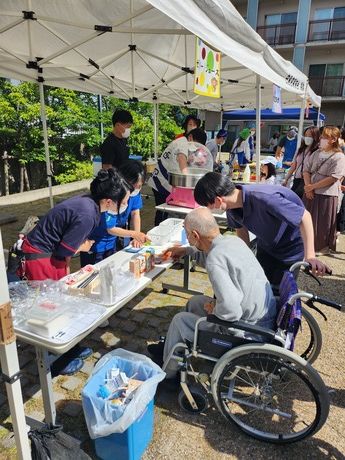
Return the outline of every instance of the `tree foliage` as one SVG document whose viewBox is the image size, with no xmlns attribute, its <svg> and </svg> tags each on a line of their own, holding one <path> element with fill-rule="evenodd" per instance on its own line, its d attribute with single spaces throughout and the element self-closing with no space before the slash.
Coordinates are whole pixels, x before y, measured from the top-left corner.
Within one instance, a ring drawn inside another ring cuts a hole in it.
<svg viewBox="0 0 345 460">
<path fill-rule="evenodd" d="M 132 113 L 134 121 L 129 142 L 131 153 L 142 155 L 144 159 L 152 156 L 154 147 L 153 130 L 153 105 L 146 103 L 131 103 L 111 97 L 103 97 L 103 110 L 101 115 L 98 110 L 97 96 L 61 88 L 45 87 L 44 88 L 50 154 L 53 174 L 56 182 L 63 183 L 91 176 L 91 155 L 99 153 L 99 146 L 101 142 L 99 123 L 103 122 L 105 135 L 112 130 L 111 119 L 114 109 L 123 108 L 128 110 Z M 27 82 L 17 82 L 0 78 L 0 156 L 5 151 L 14 158 L 22 165 L 31 166 L 38 162 L 45 162 L 45 156 L 40 115 L 39 89 L 37 83 Z M 180 126 L 184 116 L 188 113 L 187 109 L 161 104 L 160 108 L 159 133 L 159 150 L 163 151 L 166 146 L 181 130 Z M 31 176 L 36 172 L 34 166 L 31 170 Z"/>
</svg>

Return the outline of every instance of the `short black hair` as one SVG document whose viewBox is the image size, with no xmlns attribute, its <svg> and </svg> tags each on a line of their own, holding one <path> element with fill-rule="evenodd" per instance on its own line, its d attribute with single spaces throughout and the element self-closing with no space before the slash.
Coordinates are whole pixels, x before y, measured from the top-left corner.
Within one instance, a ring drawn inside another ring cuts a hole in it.
<svg viewBox="0 0 345 460">
<path fill-rule="evenodd" d="M 203 129 L 199 128 L 196 128 L 187 133 L 187 137 L 191 135 L 193 139 L 193 141 L 205 145 L 207 140 L 207 135 L 205 131 Z"/>
<path fill-rule="evenodd" d="M 189 115 L 187 115 L 184 121 L 182 126 L 185 132 L 187 132 L 187 126 L 189 121 L 192 120 L 194 121 L 197 126 L 197 128 L 199 128 L 201 124 L 201 120 L 196 116 L 191 114 Z"/>
<path fill-rule="evenodd" d="M 121 109 L 114 111 L 112 118 L 112 123 L 114 127 L 116 123 L 126 124 L 129 123 L 133 124 L 133 118 L 130 112 L 126 110 Z"/>
<path fill-rule="evenodd" d="M 91 183 L 90 188 L 92 198 L 98 203 L 103 199 L 110 199 L 116 203 L 119 208 L 128 191 L 132 191 L 129 185 L 118 171 L 113 168 L 108 169 L 101 169 L 97 175 Z"/>
<path fill-rule="evenodd" d="M 118 170 L 120 173 L 129 184 L 133 186 L 141 179 L 144 183 L 145 179 L 145 171 L 144 166 L 142 162 L 138 160 L 129 160 L 122 164 L 121 164 Z"/>
<path fill-rule="evenodd" d="M 215 202 L 216 197 L 221 197 L 231 195 L 235 189 L 235 185 L 228 176 L 223 176 L 222 174 L 214 172 L 209 172 L 197 182 L 194 191 L 194 198 L 197 203 L 202 206 L 207 206 Z"/>
</svg>

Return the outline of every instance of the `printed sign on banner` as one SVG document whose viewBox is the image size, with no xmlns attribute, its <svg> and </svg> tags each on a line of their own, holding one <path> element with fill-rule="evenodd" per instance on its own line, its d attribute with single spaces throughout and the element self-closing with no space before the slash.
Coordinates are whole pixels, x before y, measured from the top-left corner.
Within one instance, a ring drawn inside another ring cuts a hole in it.
<svg viewBox="0 0 345 460">
<path fill-rule="evenodd" d="M 220 98 L 220 71 L 221 53 L 212 49 L 200 39 L 196 37 L 196 56 L 195 63 L 194 86 L 194 94 L 216 98 Z"/>
<path fill-rule="evenodd" d="M 281 88 L 278 86 L 273 84 L 273 97 L 272 108 L 272 112 L 277 113 L 282 113 L 282 107 L 281 92 Z"/>
</svg>

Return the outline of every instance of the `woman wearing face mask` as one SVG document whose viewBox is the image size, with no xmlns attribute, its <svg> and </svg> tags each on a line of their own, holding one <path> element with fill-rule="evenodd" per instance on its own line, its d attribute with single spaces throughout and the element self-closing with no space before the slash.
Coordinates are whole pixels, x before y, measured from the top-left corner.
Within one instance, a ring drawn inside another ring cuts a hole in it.
<svg viewBox="0 0 345 460">
<path fill-rule="evenodd" d="M 312 126 L 305 129 L 301 144 L 294 158 L 290 168 L 287 173 L 286 177 L 282 185 L 286 187 L 288 183 L 291 176 L 294 174 L 294 178 L 293 183 L 291 189 L 302 199 L 304 192 L 304 181 L 303 177 L 304 163 L 307 158 L 310 155 L 318 149 L 319 139 L 319 128 Z"/>
<path fill-rule="evenodd" d="M 338 199 L 340 184 L 345 174 L 345 157 L 339 146 L 340 131 L 337 127 L 329 126 L 324 128 L 320 138 L 319 149 L 313 155 L 309 155 L 304 164 L 304 169 L 303 176 L 305 184 L 304 190 L 305 194 L 303 198 L 306 208 L 311 213 L 314 227 L 315 237 L 315 251 L 326 253 L 336 249 L 336 220 Z"/>
<path fill-rule="evenodd" d="M 109 211 L 117 212 L 121 205 L 126 203 L 130 192 L 128 186 L 122 177 L 114 169 L 107 170 L 101 170 L 91 184 L 90 188 L 91 194 L 87 195 L 72 197 L 58 204 L 46 214 L 26 237 L 22 247 L 25 257 L 25 275 L 28 280 L 42 280 L 49 279 L 58 280 L 68 274 L 70 260 L 73 255 L 82 251 L 88 251 L 94 242 L 91 235 L 100 222 L 102 213 Z"/>
<path fill-rule="evenodd" d="M 143 183 L 144 171 L 142 164 L 134 160 L 130 160 L 122 166 L 120 173 L 128 187 L 128 191 L 125 198 L 122 202 L 120 207 L 116 210 L 110 209 L 102 213 L 99 226 L 95 228 L 90 237 L 94 242 L 91 248 L 88 252 L 81 252 L 80 257 L 81 268 L 88 264 L 94 264 L 106 258 L 115 253 L 116 249 L 116 237 L 133 238 L 133 246 L 139 247 L 148 240 L 147 236 L 140 231 L 140 209 L 142 206 L 142 202 L 140 194 L 140 190 Z M 122 227 L 126 224 L 129 215 L 133 215 L 133 231 Z"/>
</svg>

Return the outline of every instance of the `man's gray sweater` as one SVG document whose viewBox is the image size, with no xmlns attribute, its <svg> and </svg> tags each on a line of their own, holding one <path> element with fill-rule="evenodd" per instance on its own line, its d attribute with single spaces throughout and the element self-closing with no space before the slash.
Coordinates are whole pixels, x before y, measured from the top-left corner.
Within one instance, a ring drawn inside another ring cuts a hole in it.
<svg viewBox="0 0 345 460">
<path fill-rule="evenodd" d="M 244 320 L 249 323 L 268 327 L 272 326 L 276 316 L 276 302 L 270 285 L 262 268 L 252 252 L 242 240 L 235 236 L 225 236 L 219 235 L 213 241 L 209 252 L 205 253 L 193 247 L 187 247 L 187 254 L 193 256 L 198 264 L 206 268 L 216 299 L 216 305 L 213 313 L 218 317 L 230 321 Z"/>
</svg>

